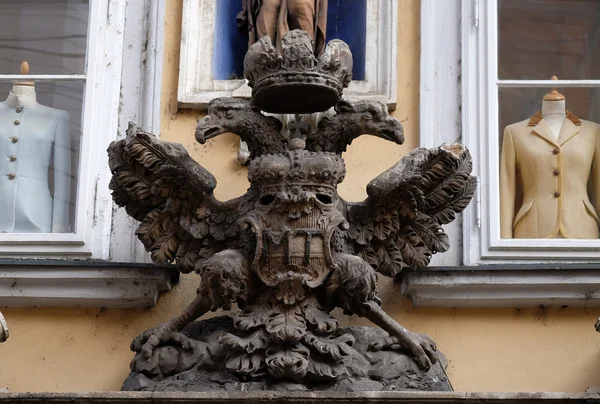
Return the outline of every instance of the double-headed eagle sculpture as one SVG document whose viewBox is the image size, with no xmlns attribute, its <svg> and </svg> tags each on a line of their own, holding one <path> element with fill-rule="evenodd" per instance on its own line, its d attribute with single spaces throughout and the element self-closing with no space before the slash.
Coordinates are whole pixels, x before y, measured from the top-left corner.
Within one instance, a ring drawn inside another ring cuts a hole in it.
<svg viewBox="0 0 600 404">
<path fill-rule="evenodd" d="M 369 183 L 366 200 L 356 203 L 344 201 L 336 191 L 346 172 L 342 153 L 355 138 L 367 133 L 402 145 L 404 138 L 401 123 L 388 115 L 386 104 L 370 101 L 337 101 L 334 115 L 320 119 L 317 131 L 303 130 L 290 139 L 283 135 L 279 119 L 264 115 L 253 100 L 222 98 L 211 101 L 207 116 L 198 122 L 195 137 L 202 144 L 221 133 L 232 132 L 248 143 L 252 158 L 248 172 L 250 187 L 244 196 L 223 203 L 214 198 L 215 178 L 189 155 L 182 145 L 163 141 L 131 124 L 125 138 L 110 145 L 109 155 L 114 201 L 141 224 L 136 233 L 156 264 L 174 263 L 182 273 L 197 272 L 200 282 L 196 298 L 180 315 L 137 336 L 131 346 L 143 358 L 151 358 L 158 348 L 169 345 L 191 350 L 190 339 L 179 331 L 211 310 L 239 308 L 232 317 L 236 332 L 223 334 L 218 343 L 227 350 L 226 368 L 240 377 L 252 378 L 268 374 L 270 378 L 301 381 L 307 378 L 334 379 L 340 376 L 340 366 L 354 341 L 340 330 L 331 310 L 341 308 L 345 314 L 365 317 L 390 335 L 372 343 L 372 349 L 402 349 L 425 371 L 437 360 L 435 343 L 427 336 L 406 330 L 382 309 L 376 290 L 377 273 L 392 278 L 405 269 L 419 269 L 429 264 L 432 255 L 449 249 L 448 237 L 441 226 L 454 220 L 472 198 L 476 184 L 468 151 L 458 144 L 431 149 L 416 149 Z"/>
</svg>

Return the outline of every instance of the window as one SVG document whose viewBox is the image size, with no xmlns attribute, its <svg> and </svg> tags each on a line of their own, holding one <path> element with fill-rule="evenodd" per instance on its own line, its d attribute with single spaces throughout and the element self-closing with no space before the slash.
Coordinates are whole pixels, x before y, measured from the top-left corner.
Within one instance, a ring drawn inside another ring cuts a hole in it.
<svg viewBox="0 0 600 404">
<path fill-rule="evenodd" d="M 185 0 L 184 3 L 178 99 L 180 107 L 193 108 L 205 108 L 213 98 L 234 96 L 249 97 L 251 91 L 243 79 L 243 58 L 247 49 L 247 38 L 237 32 L 235 18 L 241 7 L 241 0 L 224 0 L 216 2 L 211 0 Z M 396 81 L 397 5 L 395 1 L 379 0 L 354 0 L 350 2 L 329 0 L 327 27 L 327 40 L 338 38 L 348 43 L 353 53 L 354 59 L 353 81 L 346 93 L 347 98 L 357 97 L 375 99 L 386 103 L 394 110 L 396 99 Z M 204 68 L 208 64 L 212 69 Z"/>
<path fill-rule="evenodd" d="M 90 256 L 99 258 L 107 255 L 111 213 L 106 204 L 110 197 L 105 177 L 109 174 L 103 152 L 116 131 L 123 35 L 122 30 L 124 5 L 112 0 L 85 1 L 79 0 L 25 0 L 17 2 L 0 2 L 0 48 L 3 56 L 0 62 L 0 90 L 3 100 L 0 104 L 0 212 L 0 255 L 19 256 Z"/>
<path fill-rule="evenodd" d="M 593 177 L 600 157 L 594 151 L 600 119 L 600 3 L 592 0 L 498 0 L 481 2 L 463 1 L 463 75 L 464 79 L 463 139 L 474 155 L 476 170 L 480 180 L 479 198 L 470 209 L 471 216 L 465 219 L 465 249 L 465 260 L 469 263 L 492 261 L 560 260 L 568 261 L 597 259 L 600 245 L 597 234 L 598 220 L 597 185 L 588 179 Z M 550 108 L 540 115 L 537 111 L 559 105 L 557 101 L 543 100 L 554 86 L 565 97 L 566 109 L 571 113 L 554 128 L 550 127 Z M 551 76 L 559 76 L 557 81 L 550 80 Z"/>
</svg>

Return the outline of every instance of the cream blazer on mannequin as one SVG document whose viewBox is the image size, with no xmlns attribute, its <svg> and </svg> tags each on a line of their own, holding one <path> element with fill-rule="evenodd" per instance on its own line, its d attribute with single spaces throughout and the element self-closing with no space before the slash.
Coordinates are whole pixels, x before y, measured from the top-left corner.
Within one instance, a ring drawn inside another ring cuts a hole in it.
<svg viewBox="0 0 600 404">
<path fill-rule="evenodd" d="M 27 102 L 11 92 L 6 102 L 0 104 L 0 231 L 10 233 L 35 233 L 64 232 L 71 231 L 68 227 L 71 174 L 71 158 L 69 117 L 68 112 L 47 107 L 35 102 L 35 91 L 32 100 Z M 54 198 L 50 193 L 48 179 L 52 155 L 54 166 Z"/>
<path fill-rule="evenodd" d="M 568 111 L 557 140 L 540 111 L 529 119 L 506 127 L 504 133 L 500 172 L 500 221 L 502 238 L 553 238 L 559 235 L 568 238 L 595 239 L 599 237 L 599 222 L 598 215 L 588 196 L 588 183 L 593 192 L 596 209 L 600 204 L 600 125 L 590 121 L 580 120 Z M 523 194 L 522 202 L 515 207 L 518 190 Z"/>
</svg>

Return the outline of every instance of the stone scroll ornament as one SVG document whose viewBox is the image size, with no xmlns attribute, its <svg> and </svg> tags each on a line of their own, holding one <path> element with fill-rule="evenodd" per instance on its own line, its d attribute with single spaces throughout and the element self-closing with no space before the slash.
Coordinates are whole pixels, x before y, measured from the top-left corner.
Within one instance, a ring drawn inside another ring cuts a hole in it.
<svg viewBox="0 0 600 404">
<path fill-rule="evenodd" d="M 245 71 L 254 95 L 252 100 L 221 98 L 211 101 L 207 116 L 198 123 L 195 135 L 198 143 L 230 131 L 248 143 L 252 156 L 248 176 L 251 188 L 241 197 L 223 203 L 214 198 L 215 178 L 189 155 L 181 144 L 162 141 L 131 124 L 125 139 L 112 143 L 108 149 L 114 202 L 140 223 L 136 233 L 157 264 L 174 263 L 182 273 L 198 273 L 200 282 L 196 297 L 180 315 L 137 336 L 130 346 L 136 353 L 131 365 L 133 374 L 143 375 L 145 382 L 124 387 L 131 389 L 157 389 L 157 383 L 190 371 L 221 372 L 234 380 L 267 383 L 285 382 L 305 386 L 336 383 L 351 377 L 375 380 L 374 364 L 384 362 L 389 370 L 379 370 L 378 381 L 394 373 L 394 355 L 400 355 L 410 377 L 424 376 L 439 359 L 435 343 L 427 336 L 406 330 L 383 310 L 376 289 L 377 273 L 392 278 L 402 271 L 426 267 L 434 254 L 446 251 L 450 244 L 442 226 L 452 221 L 470 202 L 476 186 L 469 151 L 457 144 L 431 149 L 416 149 L 367 185 L 368 199 L 358 203 L 345 202 L 336 191 L 346 172 L 342 153 L 354 139 L 366 133 L 402 145 L 404 138 L 401 123 L 388 115 L 386 104 L 372 101 L 348 102 L 341 99 L 343 88 L 349 85 L 353 59 L 346 43 L 331 40 L 320 58 L 314 56 L 307 33 L 292 30 L 282 41 L 282 52 L 277 51 L 266 36 L 253 45 L 246 56 Z M 289 142 L 281 132 L 281 121 L 260 112 L 301 113 L 323 111 L 333 107 L 336 115 L 322 118 L 316 131 L 298 130 Z M 345 314 L 364 317 L 382 329 L 355 327 L 341 328 L 331 311 L 340 307 Z M 206 313 L 219 309 L 230 310 L 236 304 L 238 309 L 228 320 L 195 321 Z"/>
</svg>

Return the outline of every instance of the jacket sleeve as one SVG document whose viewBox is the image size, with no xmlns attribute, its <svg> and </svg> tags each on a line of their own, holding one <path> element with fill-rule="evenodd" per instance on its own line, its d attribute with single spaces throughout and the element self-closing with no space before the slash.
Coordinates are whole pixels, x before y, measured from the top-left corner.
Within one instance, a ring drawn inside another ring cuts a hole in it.
<svg viewBox="0 0 600 404">
<path fill-rule="evenodd" d="M 63 111 L 59 116 L 54 141 L 54 193 L 52 223 L 52 232 L 55 233 L 69 232 L 69 211 L 71 180 L 71 152 L 70 129 L 70 118 L 67 112 Z"/>
<path fill-rule="evenodd" d="M 504 131 L 500 168 L 500 226 L 501 238 L 513 238 L 513 231 L 512 227 L 514 218 L 515 210 L 516 182 L 516 155 L 511 132 L 508 126 Z"/>
<path fill-rule="evenodd" d="M 596 134 L 594 154 L 592 166 L 592 170 L 590 178 L 592 182 L 592 187 L 594 206 L 596 210 L 596 214 L 600 216 L 600 125 L 598 125 L 598 129 Z"/>
</svg>

